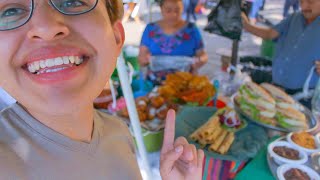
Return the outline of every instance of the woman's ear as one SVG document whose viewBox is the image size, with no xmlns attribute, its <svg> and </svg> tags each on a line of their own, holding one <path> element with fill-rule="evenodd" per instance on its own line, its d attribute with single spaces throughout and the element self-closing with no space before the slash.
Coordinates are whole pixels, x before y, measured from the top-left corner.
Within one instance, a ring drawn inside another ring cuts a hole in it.
<svg viewBox="0 0 320 180">
<path fill-rule="evenodd" d="M 121 21 L 117 20 L 119 21 L 114 22 L 113 26 L 113 30 L 116 42 L 117 45 L 120 50 L 122 48 L 125 41 L 125 33 L 123 25 L 122 25 Z"/>
</svg>

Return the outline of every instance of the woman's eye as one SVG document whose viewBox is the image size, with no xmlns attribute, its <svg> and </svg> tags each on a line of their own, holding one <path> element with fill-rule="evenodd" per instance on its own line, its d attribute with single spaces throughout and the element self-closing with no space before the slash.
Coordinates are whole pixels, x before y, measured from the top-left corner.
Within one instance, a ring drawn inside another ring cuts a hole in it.
<svg viewBox="0 0 320 180">
<path fill-rule="evenodd" d="M 61 5 L 65 8 L 70 8 L 77 7 L 85 5 L 86 4 L 82 1 L 74 0 L 70 0 L 66 1 Z"/>
<path fill-rule="evenodd" d="M 20 8 L 10 8 L 6 10 L 5 9 L 3 13 L 1 13 L 1 16 L 2 18 L 15 16 L 20 15 L 26 12 L 24 11 L 26 10 L 24 10 Z"/>
</svg>

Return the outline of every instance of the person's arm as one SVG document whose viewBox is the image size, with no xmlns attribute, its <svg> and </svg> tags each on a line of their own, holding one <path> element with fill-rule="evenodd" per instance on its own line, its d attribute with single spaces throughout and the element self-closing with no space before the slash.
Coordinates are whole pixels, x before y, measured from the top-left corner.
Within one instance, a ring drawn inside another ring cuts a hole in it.
<svg viewBox="0 0 320 180">
<path fill-rule="evenodd" d="M 140 46 L 139 55 L 138 54 L 138 59 L 140 66 L 147 66 L 149 64 L 150 60 L 151 54 L 149 50 L 146 46 Z"/>
<path fill-rule="evenodd" d="M 263 38 L 261 39 L 270 40 L 277 38 L 279 35 L 279 34 L 275 29 L 271 28 L 260 27 L 252 24 L 250 22 L 246 15 L 243 12 L 242 15 L 242 20 L 244 29 L 249 32 L 257 36 Z"/>
<path fill-rule="evenodd" d="M 150 35 L 149 37 L 151 25 L 149 24 L 148 24 L 145 29 L 142 35 L 140 47 L 139 52 L 138 59 L 140 66 L 147 66 L 149 63 L 151 55 L 149 48 L 151 46 L 151 42 Z"/>
<path fill-rule="evenodd" d="M 197 70 L 205 64 L 206 64 L 208 60 L 208 56 L 204 49 L 204 44 L 203 39 L 198 28 L 195 26 L 194 36 L 196 43 L 195 47 L 196 51 L 196 53 L 194 57 L 194 62 L 192 66 L 192 70 L 196 72 Z"/>
<path fill-rule="evenodd" d="M 194 58 L 194 64 L 192 65 L 192 69 L 195 70 L 199 69 L 200 68 L 205 64 L 206 64 L 208 60 L 208 56 L 206 52 L 202 49 L 203 50 L 200 50 L 197 52 L 195 57 Z"/>
</svg>

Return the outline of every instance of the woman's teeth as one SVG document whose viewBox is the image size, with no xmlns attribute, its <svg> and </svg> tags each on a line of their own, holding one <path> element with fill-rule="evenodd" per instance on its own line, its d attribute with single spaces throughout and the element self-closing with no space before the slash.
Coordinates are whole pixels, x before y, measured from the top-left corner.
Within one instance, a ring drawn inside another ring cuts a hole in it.
<svg viewBox="0 0 320 180">
<path fill-rule="evenodd" d="M 54 68 L 54 66 L 67 65 L 80 65 L 83 61 L 83 57 L 75 56 L 66 56 L 62 57 L 59 57 L 51 59 L 42 60 L 33 62 L 29 64 L 28 63 L 28 68 L 27 68 L 30 73 L 39 74 L 45 73 L 56 72 L 67 68 L 65 67 L 58 67 Z M 46 70 L 43 70 L 44 69 Z"/>
</svg>

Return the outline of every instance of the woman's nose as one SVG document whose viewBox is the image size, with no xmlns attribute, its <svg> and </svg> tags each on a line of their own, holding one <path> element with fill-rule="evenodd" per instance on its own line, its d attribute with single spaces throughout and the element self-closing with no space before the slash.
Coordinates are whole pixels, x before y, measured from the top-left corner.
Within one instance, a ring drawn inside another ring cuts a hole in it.
<svg viewBox="0 0 320 180">
<path fill-rule="evenodd" d="M 29 23 L 28 22 L 29 27 L 28 34 L 27 32 L 27 37 L 32 40 L 39 41 L 53 41 L 55 40 L 64 38 L 70 34 L 70 30 L 65 21 L 66 16 L 62 14 L 46 3 L 44 3 L 35 8 L 35 9 Z"/>
</svg>

